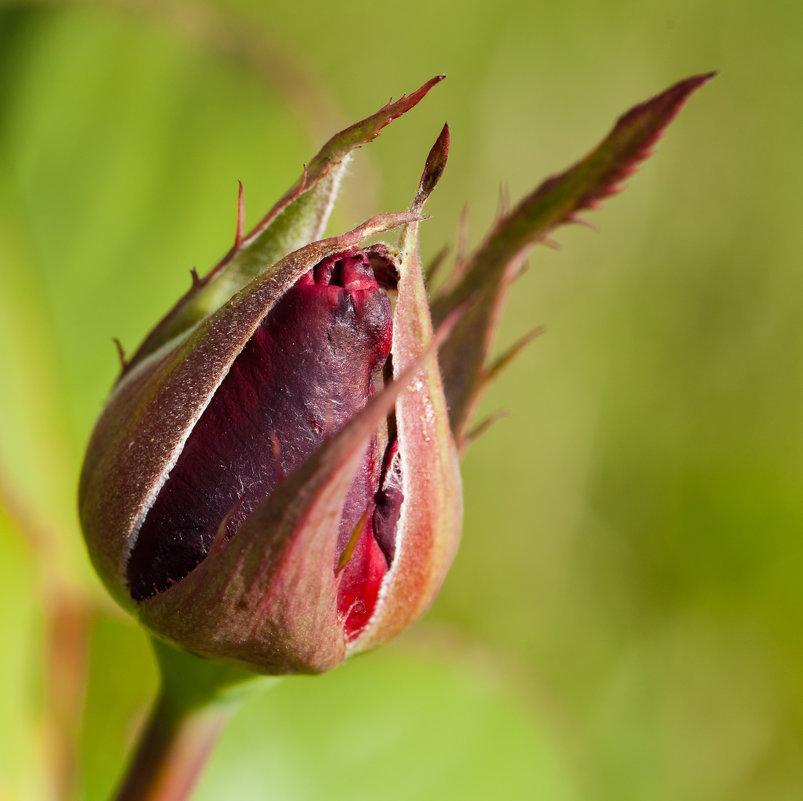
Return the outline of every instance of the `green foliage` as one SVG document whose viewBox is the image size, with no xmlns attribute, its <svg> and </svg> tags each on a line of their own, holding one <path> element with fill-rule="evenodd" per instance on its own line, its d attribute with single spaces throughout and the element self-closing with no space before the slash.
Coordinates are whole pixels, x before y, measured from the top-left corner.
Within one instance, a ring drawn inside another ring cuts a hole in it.
<svg viewBox="0 0 803 801">
<path fill-rule="evenodd" d="M 447 118 L 453 135 L 449 165 L 421 228 L 424 261 L 452 234 L 460 207 L 471 205 L 471 245 L 491 223 L 501 180 L 515 201 L 592 147 L 617 113 L 683 76 L 716 68 L 722 75 L 685 112 L 627 190 L 592 218 L 601 231 L 560 230 L 561 252 L 539 249 L 510 299 L 501 347 L 540 322 L 548 329 L 488 394 L 484 410 L 507 406 L 513 413 L 472 446 L 466 462 L 466 524 L 462 551 L 433 612 L 412 637 L 318 679 L 291 679 L 237 713 L 199 788 L 198 799 L 430 798 L 637 801 L 785 801 L 801 797 L 803 735 L 801 558 L 803 447 L 800 234 L 794 220 L 803 178 L 799 3 L 754 5 L 685 0 L 649 8 L 632 0 L 555 3 L 407 3 L 403 37 L 391 35 L 400 13 L 354 0 L 283 7 L 246 0 L 223 5 L 214 38 L 186 10 L 164 22 L 92 5 L 0 3 L 0 437 L 0 629 L 5 637 L 0 665 L 0 799 L 43 799 L 52 776 L 46 669 L 55 586 L 82 592 L 93 606 L 88 692 L 77 736 L 77 798 L 99 801 L 107 794 L 156 682 L 146 638 L 113 615 L 86 564 L 75 519 L 75 483 L 89 430 L 118 369 L 111 338 L 118 335 L 129 352 L 189 283 L 189 268 L 213 265 L 233 241 L 237 179 L 244 182 L 249 226 L 295 178 L 328 132 L 442 71 L 450 77 L 419 110 L 357 153 L 342 207 L 329 229 L 337 233 L 382 210 L 404 209 L 414 192 L 428 147 Z M 303 99 L 317 92 L 344 109 L 334 124 L 323 125 Z M 243 31 L 265 51 L 222 46 Z M 285 70 L 254 68 L 277 54 Z"/>
</svg>

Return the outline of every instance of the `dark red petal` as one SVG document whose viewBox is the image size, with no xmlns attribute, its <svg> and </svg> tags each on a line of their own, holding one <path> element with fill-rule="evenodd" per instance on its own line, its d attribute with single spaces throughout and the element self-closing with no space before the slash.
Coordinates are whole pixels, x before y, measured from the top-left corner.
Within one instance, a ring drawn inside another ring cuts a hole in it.
<svg viewBox="0 0 803 801">
<path fill-rule="evenodd" d="M 127 566 L 131 596 L 140 601 L 182 579 L 203 560 L 223 519 L 228 515 L 227 536 L 232 536 L 261 501 L 293 470 L 364 405 L 390 350 L 392 331 L 390 301 L 374 279 L 367 257 L 359 251 L 331 256 L 306 275 L 279 301 L 242 351 L 190 435 L 179 458 L 142 525 Z M 365 504 L 372 499 L 380 474 L 376 467 L 362 493 Z"/>
</svg>

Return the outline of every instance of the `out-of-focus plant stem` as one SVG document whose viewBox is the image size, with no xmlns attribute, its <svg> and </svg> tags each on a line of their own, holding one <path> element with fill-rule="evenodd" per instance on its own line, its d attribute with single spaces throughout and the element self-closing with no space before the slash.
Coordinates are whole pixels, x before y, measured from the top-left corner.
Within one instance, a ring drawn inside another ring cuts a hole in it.
<svg viewBox="0 0 803 801">
<path fill-rule="evenodd" d="M 318 145 L 326 141 L 332 132 L 343 127 L 348 117 L 337 102 L 324 76 L 292 46 L 272 35 L 269 28 L 244 14 L 218 8 L 212 3 L 195 0 L 0 0 L 0 9 L 16 7 L 61 10 L 65 8 L 92 8 L 114 13 L 121 13 L 163 26 L 175 35 L 203 51 L 237 65 L 260 81 L 278 96 L 291 115 L 302 124 L 311 144 Z M 372 167 L 370 154 L 366 154 L 350 168 L 359 179 L 354 182 L 361 186 L 361 209 L 374 208 L 377 204 L 377 177 Z M 341 200 L 341 207 L 348 207 L 350 200 L 347 192 Z"/>
<path fill-rule="evenodd" d="M 0 7 L 36 7 L 57 9 L 86 7 L 126 14 L 162 25 L 200 49 L 224 58 L 239 65 L 274 90 L 292 114 L 301 121 L 313 141 L 326 140 L 332 131 L 343 127 L 344 115 L 334 100 L 330 89 L 320 75 L 289 46 L 272 37 L 269 30 L 235 13 L 218 9 L 214 4 L 189 0 L 0 0 Z"/>
<path fill-rule="evenodd" d="M 44 625 L 42 646 L 45 659 L 45 682 L 41 724 L 46 744 L 45 752 L 53 797 L 57 801 L 69 801 L 76 796 L 77 746 L 86 685 L 88 654 L 88 635 L 93 608 L 90 599 L 54 565 L 52 554 L 57 551 L 52 531 L 39 517 L 21 493 L 11 486 L 4 466 L 0 463 L 0 514 L 10 522 L 10 527 L 29 550 L 37 566 L 38 588 L 42 603 Z"/>
<path fill-rule="evenodd" d="M 46 628 L 45 634 L 46 670 L 46 716 L 44 721 L 52 773 L 54 796 L 59 801 L 68 801 L 76 797 L 76 785 L 80 723 L 84 705 L 87 673 L 89 634 L 93 610 L 90 602 L 84 593 L 53 575 L 42 575 Z"/>
</svg>

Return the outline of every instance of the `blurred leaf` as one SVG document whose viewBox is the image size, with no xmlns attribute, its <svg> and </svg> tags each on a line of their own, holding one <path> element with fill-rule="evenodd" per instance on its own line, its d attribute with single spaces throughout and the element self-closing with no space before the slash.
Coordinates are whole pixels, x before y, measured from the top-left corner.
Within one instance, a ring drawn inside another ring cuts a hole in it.
<svg viewBox="0 0 803 801">
<path fill-rule="evenodd" d="M 198 801 L 230 796 L 249 801 L 268 797 L 286 801 L 327 799 L 357 801 L 380 798 L 396 801 L 460 798 L 469 801 L 492 798 L 553 801 L 571 798 L 569 778 L 548 734 L 525 715 L 510 687 L 470 665 L 446 664 L 391 649 L 354 660 L 326 677 L 287 679 L 273 691 L 243 708 L 231 723 L 198 789 Z"/>
<path fill-rule="evenodd" d="M 209 265 L 226 249 L 234 229 L 236 177 L 241 177 L 255 202 L 266 207 L 297 171 L 302 159 L 293 126 L 276 114 L 276 104 L 256 81 L 189 49 L 162 30 L 94 10 L 38 15 L 9 69 L 14 79 L 7 97 L 1 141 L 17 213 L 27 237 L 36 299 L 48 328 L 75 470 L 91 423 L 117 368 L 111 337 L 118 334 L 129 347 L 188 282 L 193 260 Z M 276 168 L 275 152 L 281 153 L 282 168 Z"/>
</svg>

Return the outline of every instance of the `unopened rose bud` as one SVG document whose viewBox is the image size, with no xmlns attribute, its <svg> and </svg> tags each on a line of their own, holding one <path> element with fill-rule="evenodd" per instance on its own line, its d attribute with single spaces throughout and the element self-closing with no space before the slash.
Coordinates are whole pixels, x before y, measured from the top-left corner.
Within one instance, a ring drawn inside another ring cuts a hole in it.
<svg viewBox="0 0 803 801">
<path fill-rule="evenodd" d="M 159 637 L 188 651 L 267 673 L 320 672 L 401 632 L 429 608 L 443 581 L 458 543 L 462 511 L 458 454 L 487 423 L 471 429 L 479 395 L 529 338 L 495 360 L 489 357 L 502 306 L 526 250 L 618 189 L 690 95 L 712 76 L 688 78 L 626 113 L 597 148 L 568 170 L 549 179 L 501 216 L 476 251 L 459 259 L 429 311 L 416 238 L 424 204 L 443 171 L 450 141 L 446 126 L 429 154 L 415 199 L 409 212 L 379 215 L 344 235 L 320 240 L 349 154 L 420 100 L 441 77 L 333 137 L 303 171 L 303 175 L 249 235 L 244 234 L 241 192 L 235 246 L 203 279 L 194 274 L 192 287 L 145 339 L 123 370 L 93 432 L 83 469 L 79 497 L 81 520 L 92 560 L 111 593 Z M 397 248 L 365 244 L 370 236 L 401 229 Z"/>
<path fill-rule="evenodd" d="M 392 310 L 386 287 L 379 287 L 371 261 L 382 275 L 395 275 L 395 266 L 382 249 L 354 250 L 327 257 L 297 281 L 262 321 L 233 364 L 188 437 L 179 456 L 142 523 L 126 566 L 131 597 L 140 601 L 165 590 L 187 576 L 205 557 L 222 525 L 227 543 L 261 502 L 293 471 L 349 421 L 382 383 L 382 371 L 389 356 L 392 339 Z M 348 634 L 357 633 L 371 616 L 381 581 L 392 561 L 401 494 L 393 491 L 398 483 L 395 436 L 390 440 L 384 419 L 367 447 L 344 503 L 333 570 L 338 574 L 338 614 Z"/>
<path fill-rule="evenodd" d="M 410 212 L 376 217 L 348 234 L 307 244 L 297 240 L 323 226 L 321 219 L 310 226 L 309 213 L 323 214 L 315 193 L 329 194 L 347 153 L 421 98 L 435 81 L 333 139 L 276 209 L 248 238 L 239 227 L 234 249 L 206 279 L 195 279 L 193 288 L 146 338 L 116 385 L 92 436 L 82 475 L 79 506 L 91 557 L 112 592 L 156 635 L 199 655 L 226 660 L 266 673 L 315 672 L 332 668 L 347 655 L 388 639 L 421 615 L 435 597 L 454 553 L 460 529 L 461 503 L 457 458 L 436 359 L 420 267 L 414 245 L 422 205 L 443 167 L 449 137 L 439 138 L 437 170 L 428 166 L 428 185 Z M 403 226 L 401 249 L 363 245 L 367 236 Z M 255 268 L 257 250 L 279 259 Z"/>
</svg>

